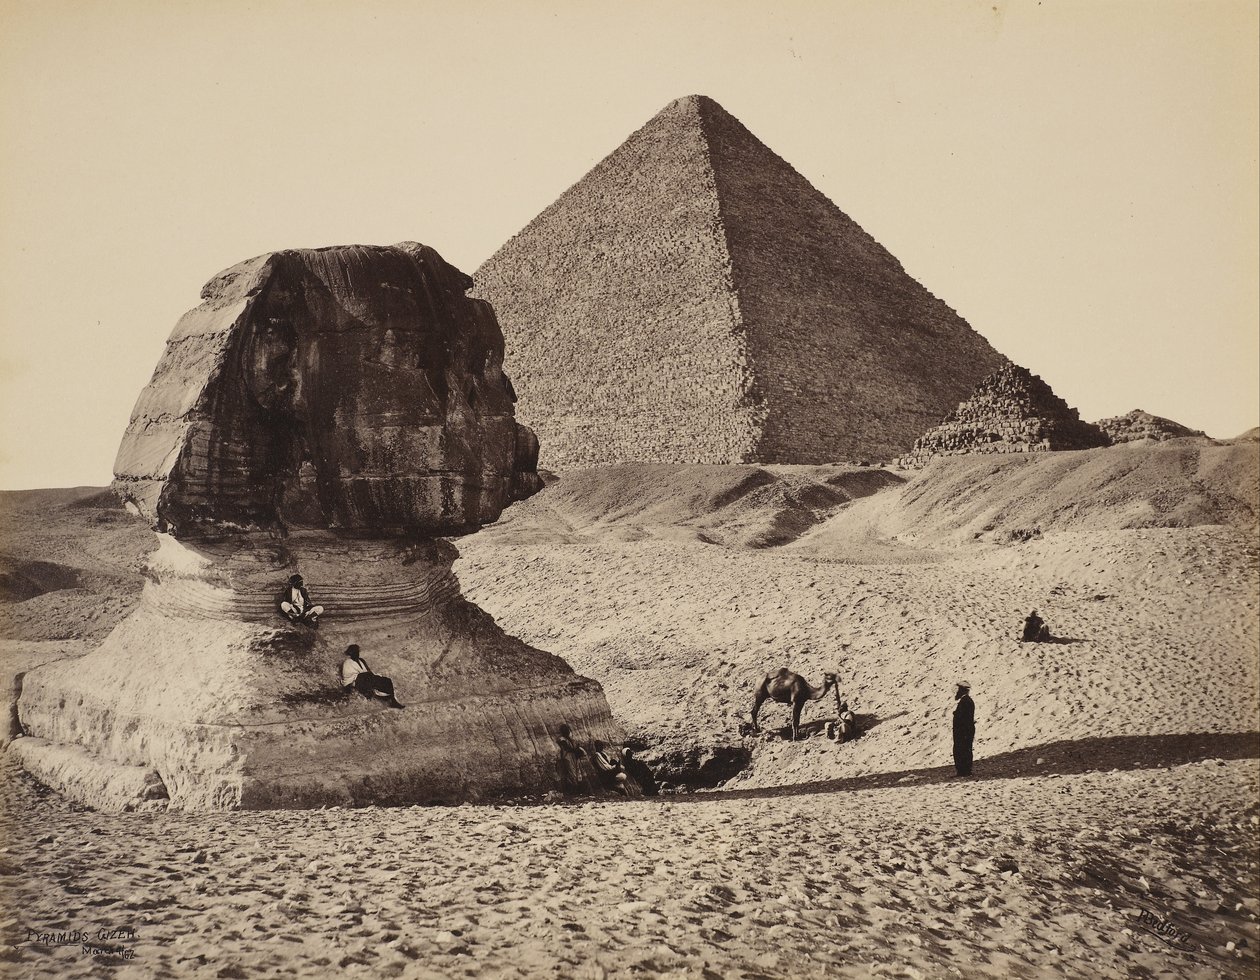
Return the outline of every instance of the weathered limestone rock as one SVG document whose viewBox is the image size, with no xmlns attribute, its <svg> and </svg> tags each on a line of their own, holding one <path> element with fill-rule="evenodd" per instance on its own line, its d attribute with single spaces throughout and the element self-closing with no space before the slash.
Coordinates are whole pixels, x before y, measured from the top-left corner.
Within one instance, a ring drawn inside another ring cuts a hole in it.
<svg viewBox="0 0 1260 980">
<path fill-rule="evenodd" d="M 475 274 L 475 294 L 492 301 L 507 338 L 508 355 L 521 396 L 519 416 L 539 433 L 544 466 L 561 468 L 637 461 L 667 463 L 809 463 L 894 457 L 952 408 L 1004 360 L 963 319 L 905 272 L 898 260 L 714 101 L 693 95 L 671 103 L 498 250 Z"/>
<path fill-rule="evenodd" d="M 1008 363 L 981 382 L 970 397 L 959 405 L 951 415 L 916 441 L 911 452 L 897 460 L 898 466 L 921 467 L 934 456 L 980 453 L 1022 453 L 1096 448 L 1111 444 L 1105 432 L 1079 419 L 1079 413 L 1056 395 L 1046 383 L 1025 368 Z"/>
<path fill-rule="evenodd" d="M 356 246 L 275 252 L 239 264 L 215 276 L 202 291 L 203 303 L 179 320 L 150 383 L 140 396 L 116 459 L 114 489 L 160 530 L 171 529 L 183 537 L 227 528 L 319 528 L 416 534 L 463 533 L 496 519 L 504 506 L 541 488 L 535 469 L 537 442 L 514 419 L 512 387 L 503 372 L 503 339 L 490 304 L 464 296 L 472 281 L 425 245 L 406 243 L 391 247 Z"/>
<path fill-rule="evenodd" d="M 145 766 L 132 766 L 110 763 L 75 745 L 50 743 L 40 738 L 24 737 L 12 743 L 12 751 L 25 768 L 41 782 L 60 788 L 68 795 L 98 809 L 128 811 L 166 810 L 169 802 L 166 788 L 156 770 Z"/>
<path fill-rule="evenodd" d="M 163 533 L 139 607 L 93 653 L 79 660 L 37 668 L 25 676 L 19 710 L 27 732 L 54 743 L 82 745 L 115 765 L 151 768 L 160 774 L 174 806 L 193 809 L 448 801 L 555 788 L 554 730 L 564 720 L 589 737 L 616 740 L 603 692 L 595 682 L 576 676 L 564 662 L 504 634 L 485 613 L 463 599 L 451 567 L 457 552 L 447 542 L 419 539 L 356 539 L 313 530 L 276 537 L 259 532 L 188 542 Z M 347 644 L 358 643 L 373 671 L 392 678 L 405 711 L 342 692 L 338 670 Z M 278 585 L 293 568 L 300 569 L 312 594 L 329 609 L 317 630 L 289 624 L 275 611 Z"/>
<path fill-rule="evenodd" d="M 1119 444 L 1143 440 L 1151 442 L 1156 442 L 1185 437 L 1206 437 L 1205 432 L 1194 430 L 1168 419 L 1153 415 L 1140 409 L 1135 409 L 1127 414 L 1098 421 L 1095 425 L 1107 434 L 1112 444 Z"/>
<path fill-rule="evenodd" d="M 538 441 L 513 419 L 511 387 L 502 371 L 502 340 L 489 304 L 462 296 L 469 280 L 423 245 L 279 252 L 237 266 L 210 281 L 202 306 L 183 317 L 138 405 L 119 452 L 115 490 L 160 532 L 139 606 L 87 657 L 29 670 L 19 700 L 23 759 L 38 776 L 89 804 L 127 809 L 157 779 L 174 807 L 193 809 L 451 801 L 544 791 L 558 787 L 555 730 L 566 721 L 579 737 L 616 742 L 619 737 L 601 688 L 554 657 L 504 634 L 489 616 L 462 598 L 452 565 L 457 553 L 441 536 L 471 531 L 541 484 L 534 470 Z M 358 644 L 373 672 L 392 677 L 403 711 L 343 691 L 338 670 L 348 644 Z M 326 611 L 317 630 L 287 622 L 276 609 L 280 589 L 295 571 Z"/>
</svg>

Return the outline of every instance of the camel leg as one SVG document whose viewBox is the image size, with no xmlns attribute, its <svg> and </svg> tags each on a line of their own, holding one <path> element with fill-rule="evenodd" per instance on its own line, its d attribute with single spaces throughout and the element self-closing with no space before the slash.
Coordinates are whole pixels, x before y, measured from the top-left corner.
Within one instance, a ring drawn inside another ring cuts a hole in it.
<svg viewBox="0 0 1260 980">
<path fill-rule="evenodd" d="M 798 736 L 799 724 L 803 703 L 798 701 L 793 703 L 792 718 L 792 741 L 798 741 Z"/>
<path fill-rule="evenodd" d="M 758 724 L 758 718 L 759 712 L 767 696 L 765 690 L 758 690 L 755 695 L 754 702 L 751 713 L 752 727 L 752 732 L 757 732 L 760 730 Z"/>
</svg>

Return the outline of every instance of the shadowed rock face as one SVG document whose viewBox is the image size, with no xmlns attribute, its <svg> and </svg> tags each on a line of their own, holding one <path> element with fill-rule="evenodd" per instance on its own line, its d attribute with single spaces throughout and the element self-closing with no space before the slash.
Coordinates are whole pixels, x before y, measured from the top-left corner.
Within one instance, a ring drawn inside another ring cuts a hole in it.
<svg viewBox="0 0 1260 980">
<path fill-rule="evenodd" d="M 496 519 L 505 505 L 542 487 L 535 471 L 538 445 L 531 432 L 514 421 L 512 386 L 503 369 L 504 339 L 489 303 L 464 296 L 472 281 L 425 245 L 406 243 L 390 247 L 355 246 L 274 252 L 239 264 L 215 276 L 202 290 L 203 303 L 182 317 L 132 415 L 115 463 L 115 491 L 157 528 L 185 537 L 228 529 L 328 528 L 372 536 L 460 534 Z"/>
</svg>

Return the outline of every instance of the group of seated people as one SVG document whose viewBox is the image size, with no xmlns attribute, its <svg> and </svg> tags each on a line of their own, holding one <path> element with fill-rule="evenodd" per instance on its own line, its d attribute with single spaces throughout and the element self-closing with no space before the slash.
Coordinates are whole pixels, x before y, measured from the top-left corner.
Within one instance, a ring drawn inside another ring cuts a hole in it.
<svg viewBox="0 0 1260 980">
<path fill-rule="evenodd" d="M 560 767 L 561 785 L 567 794 L 588 794 L 602 791 L 615 792 L 628 798 L 658 795 L 659 789 L 649 767 L 634 757 L 631 748 L 625 747 L 619 753 L 602 741 L 593 741 L 589 752 L 574 740 L 570 726 L 562 723 L 556 742 L 560 750 Z"/>
</svg>

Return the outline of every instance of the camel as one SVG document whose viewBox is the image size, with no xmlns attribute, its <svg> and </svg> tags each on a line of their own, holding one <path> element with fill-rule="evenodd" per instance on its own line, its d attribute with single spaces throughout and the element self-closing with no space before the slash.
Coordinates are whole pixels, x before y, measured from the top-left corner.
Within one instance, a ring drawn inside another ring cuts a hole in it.
<svg viewBox="0 0 1260 980">
<path fill-rule="evenodd" d="M 752 731 L 760 731 L 757 720 L 761 706 L 768 698 L 783 704 L 790 704 L 792 708 L 792 741 L 798 740 L 800 716 L 804 702 L 822 699 L 837 683 L 836 673 L 824 673 L 824 685 L 820 688 L 815 688 L 802 676 L 782 667 L 777 673 L 767 674 L 757 686 L 752 711 Z"/>
</svg>

